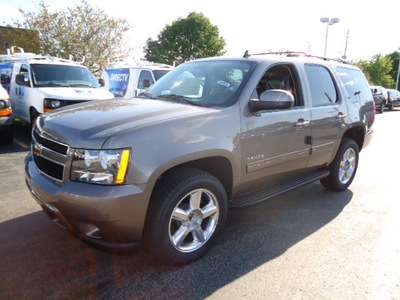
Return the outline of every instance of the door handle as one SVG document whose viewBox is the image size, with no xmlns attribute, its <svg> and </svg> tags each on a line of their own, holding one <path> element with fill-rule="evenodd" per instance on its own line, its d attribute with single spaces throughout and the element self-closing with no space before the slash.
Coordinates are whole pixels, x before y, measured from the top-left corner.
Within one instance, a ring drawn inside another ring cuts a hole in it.
<svg viewBox="0 0 400 300">
<path fill-rule="evenodd" d="M 310 121 L 309 120 L 299 119 L 297 123 L 294 124 L 295 127 L 304 127 L 309 125 L 310 123 Z"/>
<path fill-rule="evenodd" d="M 340 120 L 346 118 L 347 116 L 347 114 L 340 112 L 339 113 L 336 117 L 336 119 Z"/>
</svg>

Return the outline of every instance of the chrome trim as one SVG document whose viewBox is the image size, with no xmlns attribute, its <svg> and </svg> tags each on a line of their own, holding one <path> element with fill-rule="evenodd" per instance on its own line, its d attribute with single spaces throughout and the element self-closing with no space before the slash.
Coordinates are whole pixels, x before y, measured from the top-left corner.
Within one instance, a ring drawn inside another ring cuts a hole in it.
<svg viewBox="0 0 400 300">
<path fill-rule="evenodd" d="M 70 146 L 44 137 L 37 131 L 33 130 L 32 133 L 32 137 L 31 152 L 33 156 L 35 162 L 35 156 L 40 157 L 52 163 L 59 165 L 62 169 L 61 179 L 56 178 L 50 175 L 43 171 L 36 165 L 39 173 L 54 181 L 61 183 L 65 181 L 65 176 L 67 165 L 69 161 L 68 156 L 70 152 Z M 53 143 L 61 145 L 67 148 L 67 154 L 65 155 L 61 153 L 46 147 L 43 144 L 39 143 L 35 137 L 35 132 L 41 138 Z"/>
</svg>

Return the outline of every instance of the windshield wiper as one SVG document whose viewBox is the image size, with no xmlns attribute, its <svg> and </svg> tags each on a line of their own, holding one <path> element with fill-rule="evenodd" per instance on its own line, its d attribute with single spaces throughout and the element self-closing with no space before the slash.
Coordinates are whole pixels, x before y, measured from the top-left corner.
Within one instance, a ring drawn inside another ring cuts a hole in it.
<svg viewBox="0 0 400 300">
<path fill-rule="evenodd" d="M 140 98 L 146 98 L 153 99 L 157 99 L 159 98 L 150 93 L 144 92 L 142 93 L 141 93 L 137 96 Z"/>
<path fill-rule="evenodd" d="M 49 84 L 35 84 L 35 87 L 65 87 L 67 86 L 60 84 L 53 83 Z"/>
<path fill-rule="evenodd" d="M 162 99 L 171 100 L 176 101 L 181 103 L 185 103 L 198 106 L 204 106 L 198 101 L 191 100 L 193 99 L 191 98 L 186 96 L 175 94 L 163 94 L 165 95 L 160 95 L 159 98 Z"/>
<path fill-rule="evenodd" d="M 93 86 L 92 85 L 82 84 L 77 84 L 73 85 L 67 85 L 70 87 L 88 87 L 92 88 Z"/>
</svg>

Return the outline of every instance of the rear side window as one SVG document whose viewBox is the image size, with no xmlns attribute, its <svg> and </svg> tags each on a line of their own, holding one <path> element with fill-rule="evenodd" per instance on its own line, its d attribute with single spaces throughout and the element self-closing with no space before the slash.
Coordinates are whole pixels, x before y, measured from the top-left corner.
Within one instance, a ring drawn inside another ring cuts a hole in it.
<svg viewBox="0 0 400 300">
<path fill-rule="evenodd" d="M 139 89 L 143 89 L 146 88 L 145 81 L 145 80 L 149 80 L 148 81 L 151 86 L 154 82 L 153 78 L 150 72 L 151 71 L 141 71 L 139 79 L 138 86 Z"/>
<path fill-rule="evenodd" d="M 320 106 L 330 105 L 338 102 L 338 96 L 336 88 L 331 75 L 327 68 L 319 65 L 305 65 L 305 69 L 310 88 L 313 107 Z"/>
<path fill-rule="evenodd" d="M 371 91 L 368 83 L 365 77 L 361 71 L 356 69 L 352 69 L 343 67 L 337 67 L 336 70 L 337 74 L 342 81 L 346 89 L 349 96 L 353 102 L 360 102 L 360 100 L 364 100 L 363 102 L 367 101 L 372 99 Z"/>
</svg>

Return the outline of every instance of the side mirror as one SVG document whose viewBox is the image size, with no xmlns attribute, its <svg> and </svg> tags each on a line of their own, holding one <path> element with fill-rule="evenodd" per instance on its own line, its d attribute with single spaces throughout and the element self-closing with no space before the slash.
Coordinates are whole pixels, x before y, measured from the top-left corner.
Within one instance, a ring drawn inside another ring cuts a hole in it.
<svg viewBox="0 0 400 300">
<path fill-rule="evenodd" d="M 9 84 L 11 80 L 10 77 L 10 75 L 5 74 L 1 74 L 1 84 Z"/>
<path fill-rule="evenodd" d="M 143 82 L 143 87 L 146 88 L 150 87 L 151 83 L 150 85 L 150 80 L 149 79 L 145 79 Z"/>
<path fill-rule="evenodd" d="M 20 85 L 29 86 L 30 86 L 29 75 L 25 74 L 18 74 L 16 77 L 16 83 Z"/>
<path fill-rule="evenodd" d="M 105 86 L 105 80 L 102 78 L 100 78 L 98 82 L 99 82 L 100 86 L 103 87 Z"/>
<path fill-rule="evenodd" d="M 294 97 L 290 92 L 283 90 L 275 89 L 271 89 L 273 90 L 268 90 L 263 92 L 260 96 L 260 100 L 255 100 L 253 99 L 249 101 L 250 110 L 258 116 L 261 115 L 260 111 L 267 110 L 288 109 L 294 107 Z"/>
</svg>

